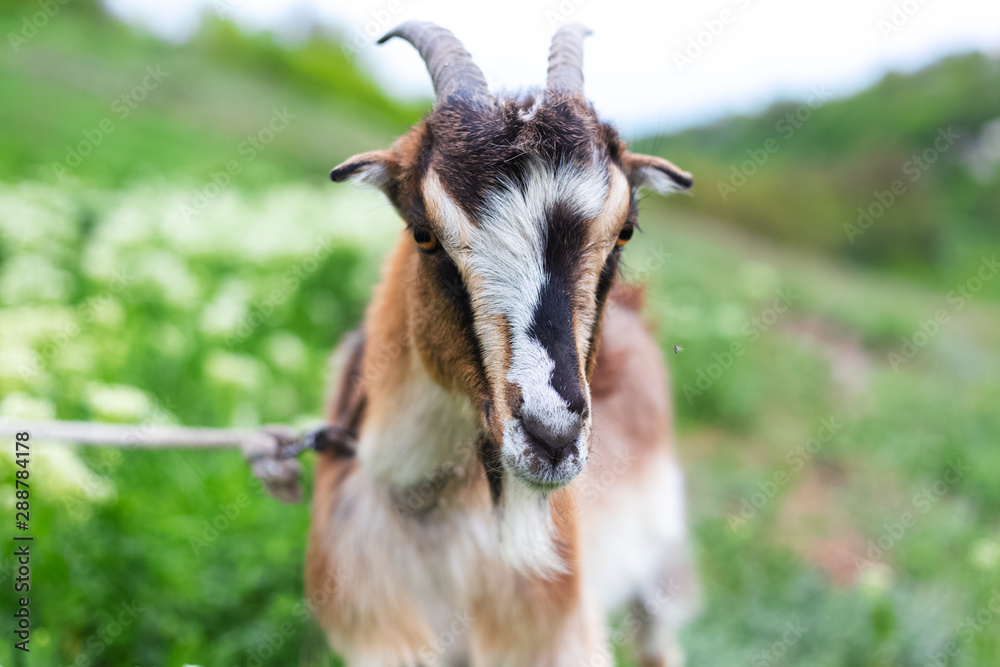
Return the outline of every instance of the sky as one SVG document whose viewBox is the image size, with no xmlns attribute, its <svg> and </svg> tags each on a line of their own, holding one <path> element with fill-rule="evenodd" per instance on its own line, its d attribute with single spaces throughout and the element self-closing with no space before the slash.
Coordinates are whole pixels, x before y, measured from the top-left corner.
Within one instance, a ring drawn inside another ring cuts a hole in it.
<svg viewBox="0 0 1000 667">
<path fill-rule="evenodd" d="M 405 19 L 431 20 L 451 30 L 462 40 L 494 89 L 518 90 L 544 83 L 549 39 L 564 21 L 579 21 L 593 30 L 585 45 L 584 70 L 587 94 L 604 119 L 615 121 L 626 138 L 703 124 L 733 113 L 754 113 L 777 99 L 804 100 L 848 95 L 872 84 L 888 71 L 914 71 L 950 53 L 980 50 L 1000 57 L 1000 0 L 846 0 L 706 0 L 702 2 L 660 2 L 628 0 L 510 0 L 488 2 L 448 0 L 353 0 L 345 3 L 326 0 L 180 0 L 104 0 L 113 13 L 177 42 L 192 34 L 204 13 L 224 16 L 249 29 L 271 29 L 294 40 L 311 23 L 327 26 L 346 38 L 352 53 L 392 94 L 407 98 L 432 95 L 429 78 L 417 53 L 401 39 L 375 47 L 376 38 Z"/>
</svg>

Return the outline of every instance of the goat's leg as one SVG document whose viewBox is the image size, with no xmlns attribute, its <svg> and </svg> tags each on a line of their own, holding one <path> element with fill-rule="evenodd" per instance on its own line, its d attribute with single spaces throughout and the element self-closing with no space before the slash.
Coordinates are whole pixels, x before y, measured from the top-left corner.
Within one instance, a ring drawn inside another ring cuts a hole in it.
<svg viewBox="0 0 1000 667">
<path fill-rule="evenodd" d="M 700 606 L 700 592 L 689 546 L 683 543 L 670 555 L 655 585 L 644 591 L 642 597 L 633 603 L 631 614 L 638 621 L 635 639 L 635 653 L 641 667 L 683 667 L 684 657 L 678 637 L 679 630 L 698 613 Z"/>
</svg>

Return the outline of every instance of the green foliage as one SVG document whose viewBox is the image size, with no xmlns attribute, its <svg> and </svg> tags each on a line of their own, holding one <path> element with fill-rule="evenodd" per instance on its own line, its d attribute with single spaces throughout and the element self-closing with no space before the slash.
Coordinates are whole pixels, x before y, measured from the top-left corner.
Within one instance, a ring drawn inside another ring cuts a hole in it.
<svg viewBox="0 0 1000 667">
<path fill-rule="evenodd" d="M 1000 588 L 998 404 L 1000 397 L 1000 280 L 986 271 L 998 215 L 997 180 L 976 180 L 959 158 L 1000 110 L 996 62 L 964 55 L 910 76 L 893 75 L 861 95 L 824 104 L 786 142 L 777 123 L 797 105 L 779 105 L 757 118 L 733 119 L 656 143 L 699 178 L 698 196 L 641 205 L 644 231 L 625 251 L 625 274 L 648 285 L 646 311 L 672 371 L 679 453 L 689 473 L 690 505 L 706 611 L 683 635 L 691 665 L 924 666 L 954 645 L 948 666 L 996 665 L 1000 660 L 1000 614 L 973 632 L 966 619 L 989 613 Z M 106 19 L 94 2 L 71 2 L 0 69 L 0 122 L 14 130 L 0 134 L 0 416 L 204 425 L 311 424 L 321 415 L 327 357 L 338 339 L 360 321 L 383 256 L 401 226 L 379 197 L 321 183 L 326 169 L 353 152 L 383 147 L 419 116 L 417 107 L 392 102 L 322 34 L 292 46 L 212 20 L 185 46 L 168 45 Z M 36 441 L 32 447 L 33 643 L 27 665 L 338 665 L 301 605 L 307 506 L 284 506 L 262 493 L 238 454 L 62 447 Z M 963 144 L 949 150 L 853 244 L 842 228 L 949 124 L 961 129 Z M 726 201 L 717 192 L 751 151 L 777 136 L 781 147 Z M 123 119 L 110 106 L 158 65 L 170 75 Z M 106 117 L 115 125 L 65 179 L 52 169 Z M 268 124 L 277 106 L 296 116 L 249 160 L 239 147 Z M 19 30 L 32 1 L 0 5 L 2 33 Z M 7 447 L 0 449 L 0 498 L 9 503 L 14 465 Z M 18 664 L 4 615 L 0 664 Z M 10 548 L 2 560 L 0 583 L 10 585 Z M 619 646 L 620 664 L 633 665 L 628 647 Z M 241 170 L 218 183 L 232 160 Z"/>
<path fill-rule="evenodd" d="M 644 235 L 629 248 L 629 265 L 641 268 L 667 250 L 672 255 L 650 280 L 647 310 L 665 350 L 681 344 L 680 354 L 668 353 L 681 431 L 679 449 L 687 463 L 706 602 L 705 614 L 685 635 L 690 664 L 924 666 L 955 643 L 947 665 L 990 665 L 1000 658 L 1000 598 L 988 605 L 1000 592 L 1000 534 L 996 530 L 997 417 L 1000 311 L 984 288 L 959 308 L 952 303 L 945 323 L 925 340 L 913 334 L 947 302 L 940 291 L 916 289 L 896 279 L 861 273 L 775 248 L 678 211 L 672 206 L 645 210 Z M 789 624 L 809 629 L 792 643 L 783 642 Z M 773 312 L 780 291 L 792 296 L 786 312 Z M 904 350 L 904 339 L 919 342 L 911 358 L 890 356 Z M 731 356 L 734 342 L 743 345 L 742 352 Z M 967 623 L 978 614 L 988 622 Z"/>
</svg>

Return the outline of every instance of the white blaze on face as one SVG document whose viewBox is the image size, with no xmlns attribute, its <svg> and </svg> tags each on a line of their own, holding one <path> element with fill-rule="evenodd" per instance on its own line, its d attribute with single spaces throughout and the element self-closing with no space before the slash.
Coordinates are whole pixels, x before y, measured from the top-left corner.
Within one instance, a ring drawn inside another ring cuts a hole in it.
<svg viewBox="0 0 1000 667">
<path fill-rule="evenodd" d="M 484 366 L 488 381 L 496 392 L 508 382 L 518 385 L 524 400 L 522 409 L 554 431 L 579 427 L 580 419 L 551 384 L 555 363 L 546 348 L 529 334 L 541 292 L 547 280 L 545 257 L 549 213 L 559 204 L 586 220 L 589 238 L 580 240 L 581 252 L 587 255 L 581 262 L 580 283 L 574 286 L 582 294 L 595 294 L 600 273 L 629 207 L 629 187 L 623 172 L 596 159 L 590 169 L 566 166 L 557 170 L 539 162 L 528 168 L 523 187 L 513 184 L 489 194 L 480 218 L 473 222 L 445 190 L 438 175 L 432 171 L 423 179 L 423 197 L 442 246 L 456 264 L 468 290 L 477 337 L 483 348 Z M 529 442 L 518 416 L 506 414 L 500 455 L 509 474 L 504 475 L 499 521 L 501 552 L 505 561 L 520 570 L 551 574 L 563 567 L 551 538 L 554 530 L 547 505 L 537 491 L 545 486 L 529 473 L 532 465 Z M 585 465 L 590 420 L 588 416 L 574 448 L 549 474 L 553 488 L 571 480 Z M 569 334 L 577 343 L 577 361 L 582 367 L 597 305 L 591 305 L 574 309 L 576 331 Z M 533 480 L 528 487 L 521 480 L 525 475 Z"/>
<path fill-rule="evenodd" d="M 594 255 L 582 262 L 581 284 L 575 286 L 583 294 L 594 293 L 602 265 L 627 208 L 629 191 L 624 174 L 596 158 L 587 170 L 570 164 L 557 169 L 538 160 L 529 166 L 522 185 L 511 183 L 488 194 L 480 217 L 474 223 L 446 192 L 437 173 L 430 171 L 423 181 L 424 203 L 439 232 L 439 241 L 455 263 L 467 287 L 474 316 L 476 334 L 483 347 L 485 372 L 492 387 L 501 388 L 508 382 L 519 386 L 524 402 L 524 411 L 556 433 L 568 433 L 579 426 L 580 417 L 571 411 L 550 380 L 556 364 L 543 344 L 529 334 L 542 288 L 550 278 L 545 267 L 548 214 L 559 204 L 589 223 L 589 238 L 580 239 L 581 252 Z M 519 420 L 508 414 L 501 448 L 505 463 L 521 468 L 527 465 L 528 444 Z M 577 356 L 582 366 L 596 308 L 575 312 L 576 330 L 568 334 L 577 342 Z M 583 457 L 562 464 L 583 467 Z M 580 440 L 588 437 L 589 423 Z M 566 474 L 578 473 L 567 467 Z"/>
</svg>

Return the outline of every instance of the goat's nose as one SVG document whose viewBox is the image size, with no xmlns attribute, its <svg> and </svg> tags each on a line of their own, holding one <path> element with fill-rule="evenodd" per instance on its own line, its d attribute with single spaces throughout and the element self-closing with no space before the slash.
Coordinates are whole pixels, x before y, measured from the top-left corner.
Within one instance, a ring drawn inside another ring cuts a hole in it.
<svg viewBox="0 0 1000 667">
<path fill-rule="evenodd" d="M 567 416 L 569 421 L 556 426 L 540 419 L 536 416 L 528 414 L 522 414 L 520 420 L 531 444 L 542 455 L 549 459 L 553 466 L 557 465 L 573 448 L 578 439 L 583 427 L 583 420 L 581 415 L 577 413 L 572 413 Z"/>
</svg>

